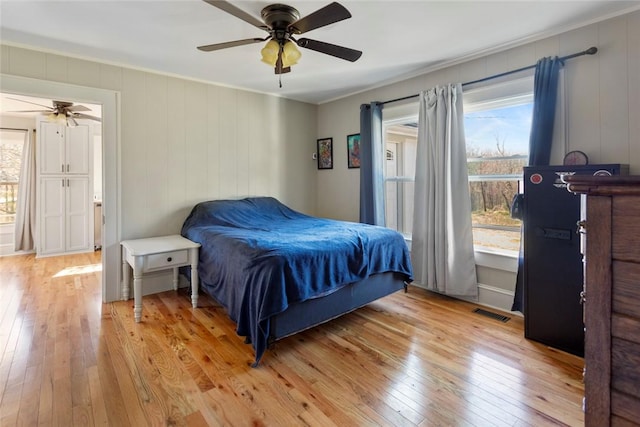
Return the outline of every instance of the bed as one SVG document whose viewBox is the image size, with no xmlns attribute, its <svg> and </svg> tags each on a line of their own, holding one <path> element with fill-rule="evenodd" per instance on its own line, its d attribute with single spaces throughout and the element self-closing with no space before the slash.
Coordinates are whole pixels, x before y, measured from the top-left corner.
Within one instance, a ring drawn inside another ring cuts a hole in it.
<svg viewBox="0 0 640 427">
<path fill-rule="evenodd" d="M 237 326 L 237 333 L 254 347 L 256 367 L 270 343 L 337 317 L 406 287 L 412 279 L 412 270 L 408 248 L 402 235 L 384 227 L 313 217 L 293 210 L 272 197 L 253 197 L 237 200 L 214 200 L 197 204 L 184 222 L 181 233 L 184 237 L 201 244 L 198 269 L 201 289 L 220 303 Z"/>
</svg>

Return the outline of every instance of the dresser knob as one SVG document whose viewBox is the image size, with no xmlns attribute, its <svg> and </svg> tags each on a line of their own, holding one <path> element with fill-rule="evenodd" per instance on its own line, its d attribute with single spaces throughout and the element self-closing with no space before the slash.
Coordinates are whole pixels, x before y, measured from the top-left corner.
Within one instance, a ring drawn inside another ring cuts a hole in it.
<svg viewBox="0 0 640 427">
<path fill-rule="evenodd" d="M 167 260 L 167 262 L 171 262 L 172 261 L 172 257 L 168 257 Z"/>
</svg>

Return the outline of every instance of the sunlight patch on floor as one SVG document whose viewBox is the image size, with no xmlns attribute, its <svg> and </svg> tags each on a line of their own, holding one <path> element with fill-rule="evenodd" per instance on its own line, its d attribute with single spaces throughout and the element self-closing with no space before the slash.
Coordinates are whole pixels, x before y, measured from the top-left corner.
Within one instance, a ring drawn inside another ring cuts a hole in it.
<svg viewBox="0 0 640 427">
<path fill-rule="evenodd" d="M 61 277 L 66 276 L 88 274 L 102 271 L 102 266 L 101 262 L 96 264 L 85 265 L 77 266 L 73 266 L 67 267 L 55 274 L 53 277 Z"/>
</svg>

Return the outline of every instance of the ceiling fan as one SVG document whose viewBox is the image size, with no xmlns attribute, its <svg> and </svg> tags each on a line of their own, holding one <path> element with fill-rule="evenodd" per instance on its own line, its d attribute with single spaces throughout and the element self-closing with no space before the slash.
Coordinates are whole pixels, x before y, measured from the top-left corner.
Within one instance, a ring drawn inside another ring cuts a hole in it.
<svg viewBox="0 0 640 427">
<path fill-rule="evenodd" d="M 78 126 L 76 119 L 87 119 L 99 122 L 101 122 L 101 118 L 83 113 L 92 110 L 83 105 L 75 105 L 71 102 L 52 100 L 52 106 L 48 106 L 21 99 L 13 98 L 7 98 L 13 100 L 33 104 L 47 109 L 44 110 L 28 110 L 14 111 L 12 112 L 25 113 L 41 113 L 46 114 L 49 121 L 70 126 Z"/>
<path fill-rule="evenodd" d="M 359 59 L 363 52 L 360 51 L 320 41 L 304 38 L 296 39 L 294 36 L 337 22 L 347 19 L 352 16 L 346 8 L 338 3 L 334 2 L 302 18 L 297 10 L 290 6 L 282 4 L 272 4 L 263 8 L 261 12 L 262 21 L 238 8 L 225 0 L 202 0 L 207 3 L 224 11 L 268 33 L 266 38 L 252 38 L 208 45 L 198 46 L 199 50 L 208 52 L 222 49 L 267 41 L 262 50 L 262 61 L 274 67 L 275 75 L 291 72 L 291 66 L 296 64 L 301 55 L 295 45 L 353 62 Z"/>
</svg>

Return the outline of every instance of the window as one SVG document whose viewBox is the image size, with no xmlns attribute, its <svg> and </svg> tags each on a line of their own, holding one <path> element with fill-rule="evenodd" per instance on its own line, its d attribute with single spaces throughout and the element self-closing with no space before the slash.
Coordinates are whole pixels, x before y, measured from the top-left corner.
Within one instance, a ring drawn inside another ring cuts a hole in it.
<svg viewBox="0 0 640 427">
<path fill-rule="evenodd" d="M 385 123 L 385 154 L 384 158 L 385 190 L 385 218 L 386 226 L 402 233 L 405 237 L 410 238 L 412 232 L 414 188 L 417 141 L 417 117 L 412 120 L 399 120 Z"/>
<path fill-rule="evenodd" d="M 7 129 L 0 129 L 0 224 L 14 223 L 18 193 L 18 188 L 23 146 L 27 135 L 27 130 Z"/>
<path fill-rule="evenodd" d="M 465 93 L 465 116 L 464 120 L 473 226 L 474 246 L 502 251 L 518 251 L 520 244 L 520 233 L 521 221 L 510 218 L 511 205 L 514 195 L 523 190 L 522 175 L 528 160 L 528 145 L 533 106 L 532 79 L 528 78 Z"/>
<path fill-rule="evenodd" d="M 464 91 L 465 129 L 474 240 L 474 246 L 502 252 L 519 250 L 521 221 L 510 218 L 510 210 L 513 196 L 522 190 L 523 167 L 528 162 L 528 145 L 533 103 L 533 76 Z M 384 131 L 385 145 L 384 165 L 385 181 L 385 204 L 386 226 L 402 233 L 409 239 L 412 233 L 415 166 L 417 143 L 417 104 L 391 109 L 385 109 Z"/>
</svg>

